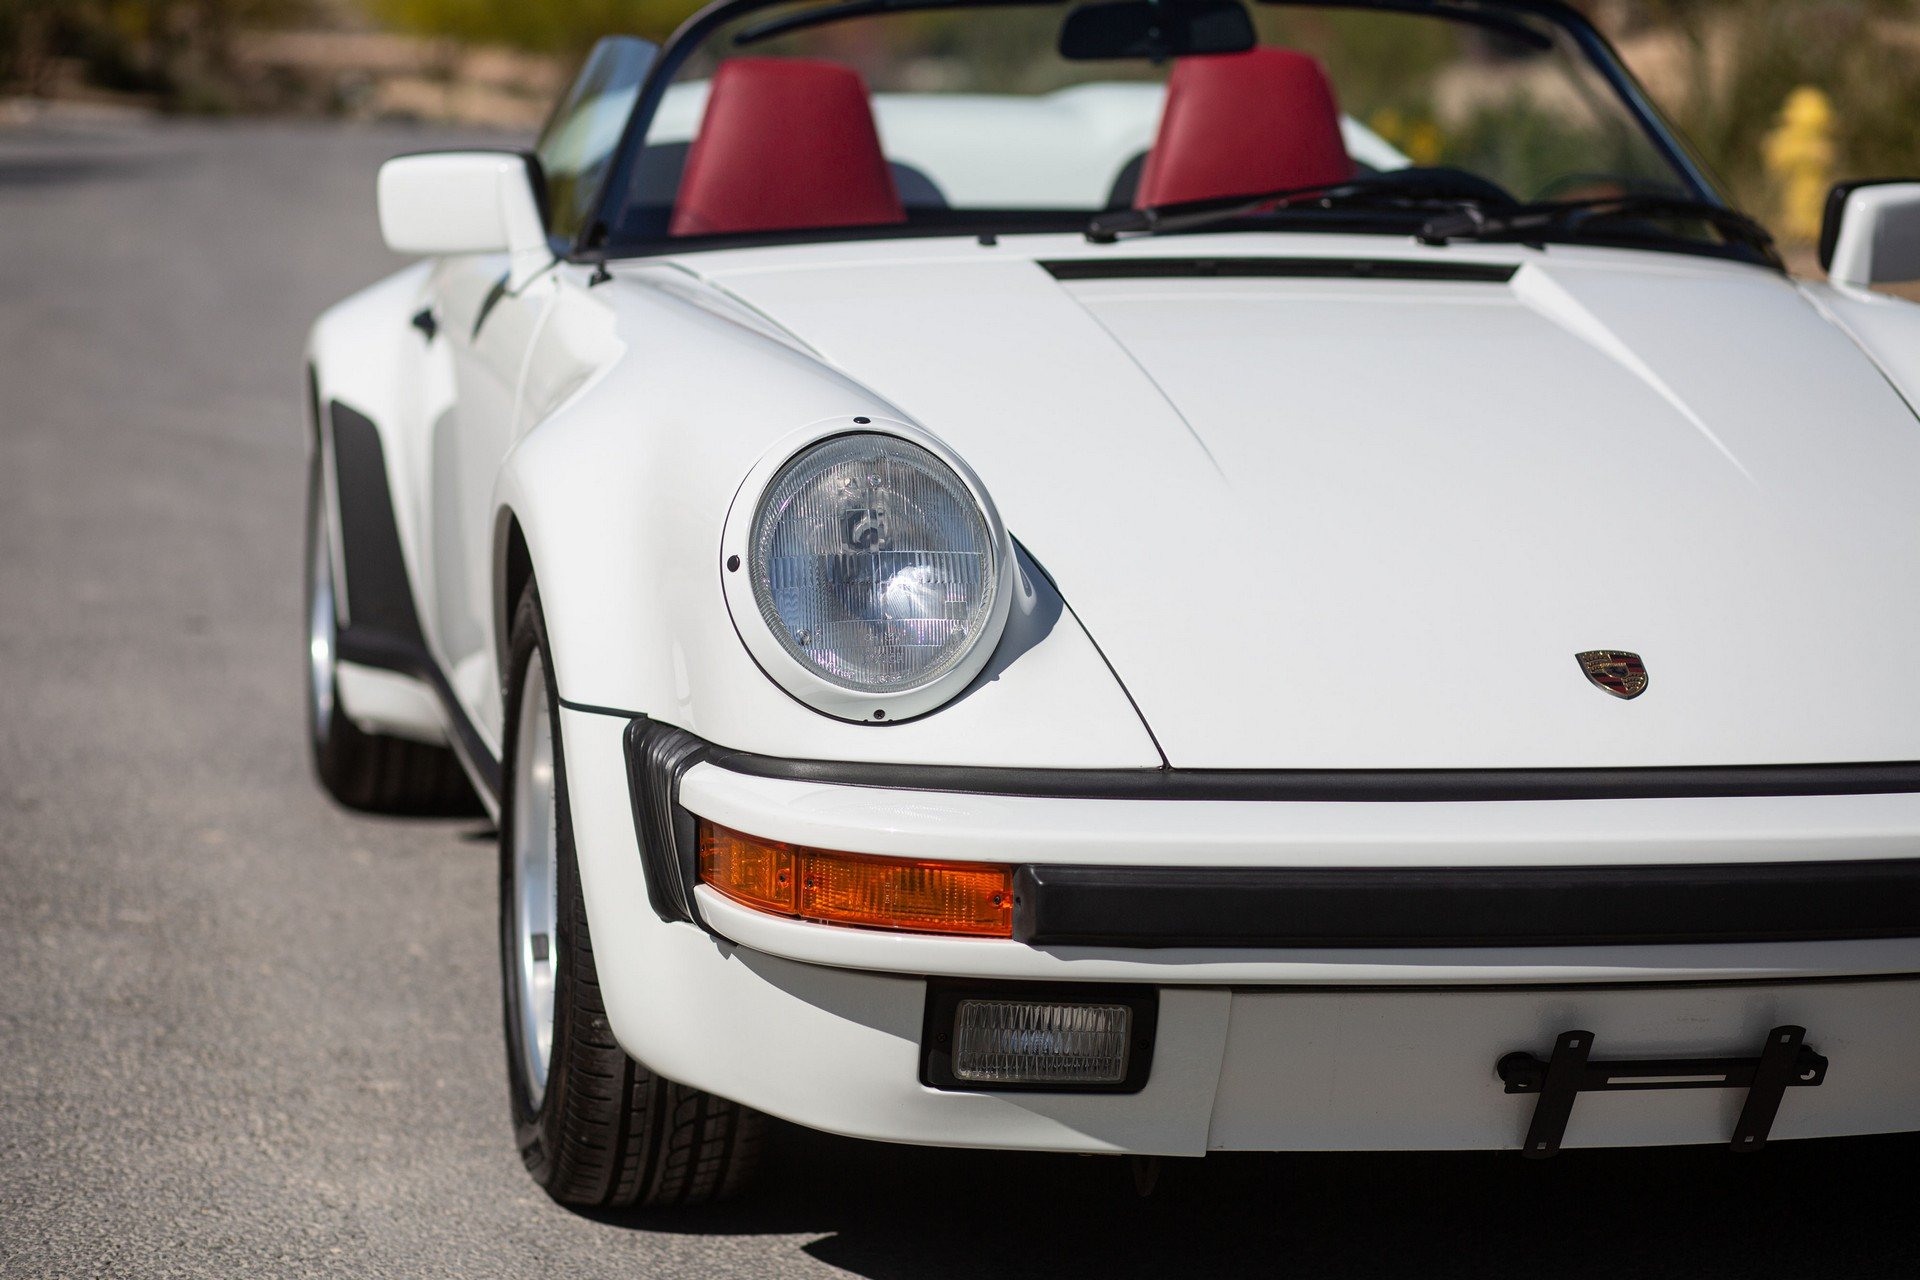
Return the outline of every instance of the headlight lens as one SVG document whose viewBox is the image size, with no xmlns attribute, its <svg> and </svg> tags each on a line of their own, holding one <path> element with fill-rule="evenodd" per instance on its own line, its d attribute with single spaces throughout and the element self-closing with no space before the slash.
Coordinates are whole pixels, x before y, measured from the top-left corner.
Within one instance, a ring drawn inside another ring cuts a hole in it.
<svg viewBox="0 0 1920 1280">
<path fill-rule="evenodd" d="M 959 476 L 930 451 L 897 437 L 864 433 L 837 436 L 800 453 L 775 474 L 756 510 L 748 564 L 755 598 L 766 625 L 793 658 L 833 684 L 861 693 L 883 694 L 915 687 L 936 679 L 960 664 L 987 627 L 1000 581 L 996 550 L 987 517 Z"/>
</svg>

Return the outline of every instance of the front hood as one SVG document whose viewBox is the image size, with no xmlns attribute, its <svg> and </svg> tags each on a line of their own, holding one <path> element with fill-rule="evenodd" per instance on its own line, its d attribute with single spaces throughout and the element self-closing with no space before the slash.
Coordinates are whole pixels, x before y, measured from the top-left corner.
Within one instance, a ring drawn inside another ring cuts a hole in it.
<svg viewBox="0 0 1920 1280">
<path fill-rule="evenodd" d="M 1217 278 L 1060 279 L 1029 256 L 971 246 L 811 266 L 741 254 L 694 266 L 949 442 L 982 474 L 1012 531 L 1047 571 L 1111 663 L 1176 768 L 1515 768 L 1836 762 L 1919 758 L 1920 423 L 1875 367 L 1788 282 L 1754 267 L 1622 251 L 1454 249 L 1420 261 L 1515 264 L 1513 279 Z M 1643 697 L 1624 702 L 1588 683 L 1575 654 L 1606 648 L 1642 654 L 1652 679 Z M 1193 242 L 1077 251 L 1089 261 L 1192 254 Z M 1217 253 L 1300 253 L 1299 244 L 1218 238 Z M 1383 241 L 1349 248 L 1379 258 Z"/>
</svg>

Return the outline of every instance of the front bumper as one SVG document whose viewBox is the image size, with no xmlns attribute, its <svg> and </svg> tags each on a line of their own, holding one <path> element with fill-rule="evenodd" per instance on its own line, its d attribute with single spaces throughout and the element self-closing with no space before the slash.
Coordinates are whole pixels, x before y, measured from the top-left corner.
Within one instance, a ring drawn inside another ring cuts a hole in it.
<svg viewBox="0 0 1920 1280">
<path fill-rule="evenodd" d="M 562 716 L 576 836 L 601 979 L 615 1034 L 630 1053 L 666 1075 L 812 1127 L 863 1137 L 941 1145 L 1191 1155 L 1219 1149 L 1516 1149 L 1527 1131 L 1531 1100 L 1506 1094 L 1493 1066 L 1507 1052 L 1547 1052 L 1562 1031 L 1588 1027 L 1612 1057 L 1723 1057 L 1748 1052 L 1775 1026 L 1797 1022 L 1834 1067 L 1821 1088 L 1793 1090 L 1773 1131 L 1777 1138 L 1920 1130 L 1920 939 L 1904 936 L 1571 946 L 1173 947 L 1034 945 L 1016 941 L 901 936 L 771 918 L 694 887 L 688 920 L 665 918 L 636 829 L 658 831 L 628 782 L 621 719 L 566 710 Z M 1602 867 L 1901 862 L 1920 852 L 1920 797 L 1906 794 L 1426 803 L 1081 800 L 908 792 L 744 775 L 697 760 L 678 772 L 677 800 L 685 809 L 755 834 L 850 851 L 1071 865 L 1271 868 Z M 1159 989 L 1158 1038 L 1149 1082 L 1135 1095 L 948 1092 L 919 1083 L 928 976 L 1149 984 Z M 1736 1092 L 1698 1091 L 1592 1096 L 1579 1104 L 1567 1146 L 1725 1142 L 1741 1103 Z"/>
</svg>

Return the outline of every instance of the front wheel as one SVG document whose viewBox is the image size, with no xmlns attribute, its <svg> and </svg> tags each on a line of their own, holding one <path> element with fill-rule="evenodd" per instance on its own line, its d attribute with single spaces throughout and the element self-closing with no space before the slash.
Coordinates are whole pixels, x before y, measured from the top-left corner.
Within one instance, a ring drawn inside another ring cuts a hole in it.
<svg viewBox="0 0 1920 1280">
<path fill-rule="evenodd" d="M 558 698 L 538 596 L 530 585 L 520 600 L 512 628 L 505 741 L 508 753 L 500 828 L 500 920 L 506 1042 L 512 1111 L 521 1156 L 536 1181 L 561 1204 L 598 1208 L 688 1205 L 720 1199 L 743 1187 L 758 1159 L 766 1120 L 753 1110 L 661 1077 L 629 1058 L 612 1038 L 600 990 L 577 865 L 557 712 Z"/>
</svg>

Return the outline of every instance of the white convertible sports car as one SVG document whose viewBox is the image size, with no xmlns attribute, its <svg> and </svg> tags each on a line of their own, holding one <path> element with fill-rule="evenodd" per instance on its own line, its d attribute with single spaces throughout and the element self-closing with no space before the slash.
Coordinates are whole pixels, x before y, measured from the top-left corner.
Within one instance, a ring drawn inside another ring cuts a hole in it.
<svg viewBox="0 0 1920 1280">
<path fill-rule="evenodd" d="M 427 259 L 326 312 L 311 333 L 310 712 L 319 778 L 346 805 L 416 813 L 483 805 L 498 816 L 506 1055 L 518 1142 L 537 1181 L 569 1204 L 687 1204 L 741 1185 L 768 1114 L 844 1135 L 955 1146 L 1194 1157 L 1213 1150 L 1472 1149 L 1726 1143 L 1920 1129 L 1920 310 L 1870 287 L 1920 275 L 1920 185 L 1849 184 L 1831 200 L 1827 285 L 1791 280 L 1763 229 L 1732 210 L 1587 21 L 1555 0 L 721 0 L 660 46 L 614 37 L 598 47 L 534 152 L 403 156 L 381 170 L 378 213 L 390 246 Z"/>
</svg>

